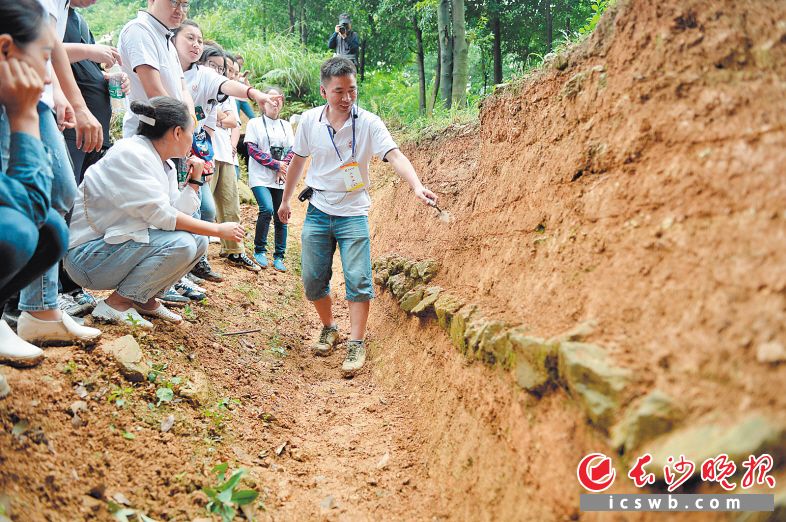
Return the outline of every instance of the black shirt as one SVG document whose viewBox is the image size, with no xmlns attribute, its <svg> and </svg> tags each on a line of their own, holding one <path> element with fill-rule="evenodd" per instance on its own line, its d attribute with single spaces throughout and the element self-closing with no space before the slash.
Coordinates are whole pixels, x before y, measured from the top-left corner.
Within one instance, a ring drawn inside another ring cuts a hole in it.
<svg viewBox="0 0 786 522">
<path fill-rule="evenodd" d="M 112 114 L 108 86 L 108 82 L 104 79 L 103 72 L 99 64 L 89 60 L 84 60 L 70 64 L 76 81 L 88 108 L 102 126 L 104 138 L 104 147 L 109 147 L 110 143 L 109 127 Z M 95 44 L 95 40 L 84 18 L 72 8 L 70 8 L 63 43 L 72 43 Z M 64 129 L 64 137 L 75 142 L 76 134 L 74 129 Z"/>
</svg>

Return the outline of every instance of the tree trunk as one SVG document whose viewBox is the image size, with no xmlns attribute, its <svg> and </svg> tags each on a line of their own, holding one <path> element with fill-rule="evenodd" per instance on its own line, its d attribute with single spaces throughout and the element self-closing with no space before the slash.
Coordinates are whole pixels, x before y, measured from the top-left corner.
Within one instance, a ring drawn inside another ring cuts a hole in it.
<svg viewBox="0 0 786 522">
<path fill-rule="evenodd" d="M 453 107 L 465 107 L 467 98 L 468 66 L 468 43 L 466 35 L 465 9 L 464 0 L 452 0 L 452 20 L 454 40 L 453 78 L 452 101 Z"/>
<path fill-rule="evenodd" d="M 305 0 L 300 0 L 300 33 L 301 41 L 304 46 L 307 45 L 308 35 L 306 23 L 306 17 Z"/>
<path fill-rule="evenodd" d="M 451 0 L 439 0 L 438 11 L 438 25 L 441 67 L 440 74 L 441 97 L 445 107 L 451 109 L 452 97 L 453 73 L 453 39 L 451 29 L 450 8 L 451 4 Z"/>
<path fill-rule="evenodd" d="M 364 80 L 365 74 L 366 52 L 367 40 L 364 38 L 361 43 L 360 53 L 359 60 L 359 69 L 360 81 L 363 82 Z"/>
<path fill-rule="evenodd" d="M 424 115 L 426 111 L 426 83 L 425 76 L 424 53 L 422 35 L 422 31 L 419 25 L 417 15 L 413 15 L 412 20 L 414 30 L 416 36 L 417 48 L 416 52 L 419 81 L 419 111 L 420 115 Z"/>
<path fill-rule="evenodd" d="M 493 64 L 494 84 L 501 84 L 503 81 L 502 59 L 501 44 L 501 31 L 499 14 L 495 12 L 491 21 L 493 37 L 493 48 L 492 52 L 493 56 Z"/>
<path fill-rule="evenodd" d="M 553 22 L 551 0 L 544 0 L 546 21 L 546 32 L 547 52 L 551 52 L 553 49 Z"/>
<path fill-rule="evenodd" d="M 295 8 L 292 0 L 288 0 L 288 5 L 289 21 L 290 23 L 288 32 L 293 35 L 294 33 L 296 23 L 296 19 Z"/>
<path fill-rule="evenodd" d="M 440 86 L 441 66 L 441 53 L 440 46 L 438 43 L 437 48 L 437 58 L 435 68 L 434 80 L 434 84 L 430 101 L 428 108 L 428 112 L 429 116 L 433 116 L 433 111 L 436 105 L 436 103 L 439 93 Z"/>
</svg>

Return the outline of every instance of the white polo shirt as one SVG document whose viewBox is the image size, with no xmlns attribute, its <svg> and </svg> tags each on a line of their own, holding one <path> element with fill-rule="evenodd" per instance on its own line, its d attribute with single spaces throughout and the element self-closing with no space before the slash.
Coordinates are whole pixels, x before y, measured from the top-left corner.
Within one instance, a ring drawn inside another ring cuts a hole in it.
<svg viewBox="0 0 786 522">
<path fill-rule="evenodd" d="M 147 65 L 159 71 L 161 82 L 168 95 L 182 101 L 183 97 L 182 92 L 184 76 L 174 44 L 170 40 L 171 31 L 152 15 L 145 11 L 139 11 L 137 18 L 127 23 L 120 32 L 118 43 L 118 50 L 122 59 L 122 69 L 129 76 L 131 88 L 128 102 L 145 101 L 149 99 L 135 70 L 139 65 Z M 123 124 L 123 137 L 129 137 L 134 135 L 138 126 L 138 117 L 131 111 L 126 111 Z"/>
<path fill-rule="evenodd" d="M 62 42 L 65 34 L 67 23 L 68 13 L 70 5 L 70 0 L 38 0 L 38 2 L 43 8 L 49 19 L 55 26 L 56 33 L 59 41 Z M 53 87 L 50 83 L 44 86 L 44 90 L 40 100 L 51 108 L 54 108 Z M 51 67 L 51 57 L 47 64 L 47 68 Z"/>
<path fill-rule="evenodd" d="M 213 136 L 214 160 L 230 164 L 234 164 L 232 155 L 231 134 L 231 129 L 220 128 L 216 128 Z M 217 106 L 217 110 L 228 112 L 229 115 L 226 121 L 233 118 L 239 125 L 240 123 L 236 107 L 236 102 L 234 97 L 229 97 L 227 100 Z"/>
<path fill-rule="evenodd" d="M 294 142 L 294 135 L 291 124 L 287 121 L 279 118 L 274 120 L 265 115 L 249 120 L 246 128 L 245 143 L 252 143 L 269 155 L 271 146 L 283 147 L 285 149 L 290 148 Z M 279 184 L 276 180 L 277 175 L 276 171 L 262 165 L 250 157 L 248 170 L 249 180 L 249 187 L 263 186 L 270 188 L 283 189 L 283 185 Z"/>
<path fill-rule="evenodd" d="M 371 201 L 367 188 L 370 187 L 369 165 L 373 155 L 383 160 L 389 151 L 398 148 L 384 123 L 378 116 L 356 106 L 352 115 L 334 134 L 324 114 L 327 105 L 308 110 L 303 113 L 296 133 L 293 152 L 302 157 L 312 156 L 312 161 L 306 176 L 306 184 L 316 190 L 310 201 L 318 209 L 332 216 L 353 216 L 368 215 Z M 355 149 L 355 159 L 366 187 L 352 192 L 346 192 L 341 166 L 351 160 L 352 152 L 353 121 L 356 144 Z"/>
<path fill-rule="evenodd" d="M 228 99 L 227 95 L 221 94 L 220 89 L 224 82 L 229 81 L 226 77 L 219 74 L 211 68 L 193 64 L 192 67 L 185 71 L 184 77 L 193 101 L 199 124 L 215 130 L 215 108 Z"/>
</svg>

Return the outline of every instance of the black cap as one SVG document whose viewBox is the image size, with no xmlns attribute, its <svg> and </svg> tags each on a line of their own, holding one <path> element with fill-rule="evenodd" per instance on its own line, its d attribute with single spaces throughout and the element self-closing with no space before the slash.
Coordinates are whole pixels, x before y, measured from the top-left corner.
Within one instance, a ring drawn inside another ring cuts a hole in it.
<svg viewBox="0 0 786 522">
<path fill-rule="evenodd" d="M 339 24 L 346 23 L 351 25 L 351 21 L 350 16 L 346 13 L 342 13 L 344 14 L 339 15 Z"/>
</svg>

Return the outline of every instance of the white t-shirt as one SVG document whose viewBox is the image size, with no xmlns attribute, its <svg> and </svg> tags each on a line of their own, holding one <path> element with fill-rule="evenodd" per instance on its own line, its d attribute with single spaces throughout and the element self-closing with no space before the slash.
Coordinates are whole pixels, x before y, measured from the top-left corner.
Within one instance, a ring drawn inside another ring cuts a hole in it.
<svg viewBox="0 0 786 522">
<path fill-rule="evenodd" d="M 226 100 L 228 96 L 220 93 L 220 88 L 228 79 L 214 71 L 212 68 L 193 64 L 192 67 L 185 71 L 184 77 L 194 103 L 197 118 L 200 125 L 214 129 L 215 127 L 215 109 L 218 105 Z"/>
<path fill-rule="evenodd" d="M 231 129 L 220 128 L 216 128 L 213 136 L 214 158 L 215 161 L 220 161 L 225 163 L 234 164 L 232 155 L 231 134 Z M 228 119 L 234 118 L 240 125 L 239 118 L 236 107 L 236 102 L 234 97 L 230 97 L 225 101 L 217 106 L 217 110 L 221 110 L 229 113 Z"/>
<path fill-rule="evenodd" d="M 50 20 L 54 22 L 57 36 L 59 41 L 62 43 L 66 29 L 68 14 L 70 4 L 70 0 L 37 0 L 47 14 Z M 53 91 L 53 86 L 50 84 L 46 84 L 40 100 L 52 108 L 54 108 Z M 51 68 L 51 57 L 47 64 L 47 68 Z"/>
<path fill-rule="evenodd" d="M 145 101 L 149 99 L 135 70 L 139 65 L 147 65 L 159 71 L 161 82 L 168 95 L 179 100 L 183 100 L 182 92 L 184 76 L 174 44 L 170 41 L 170 30 L 147 11 L 140 11 L 135 19 L 127 23 L 120 32 L 118 43 L 118 49 L 122 59 L 122 69 L 129 76 L 131 87 L 129 102 L 138 101 Z M 138 117 L 131 111 L 126 111 L 123 124 L 123 137 L 129 137 L 134 135 L 138 126 Z"/>
<path fill-rule="evenodd" d="M 312 161 L 306 176 L 306 184 L 316 190 L 310 201 L 318 209 L 330 215 L 339 216 L 351 216 L 368 215 L 371 201 L 367 188 L 370 186 L 369 165 L 373 155 L 383 159 L 389 151 L 398 147 L 381 119 L 372 113 L 356 107 L 353 114 L 334 135 L 324 113 L 327 105 L 311 109 L 303 113 L 296 133 L 293 152 L 302 157 L 312 156 Z M 352 153 L 353 121 L 355 129 L 355 156 L 365 187 L 351 192 L 346 192 L 343 174 L 340 167 L 351 160 Z"/>
<path fill-rule="evenodd" d="M 290 122 L 282 119 L 273 120 L 264 115 L 251 119 L 247 124 L 245 138 L 245 143 L 252 143 L 265 153 L 270 154 L 270 147 L 275 146 L 287 149 L 291 148 L 294 142 L 294 134 Z M 276 171 L 262 165 L 252 158 L 249 158 L 249 187 L 262 186 L 272 188 L 282 189 L 283 185 L 276 182 Z"/>
</svg>

